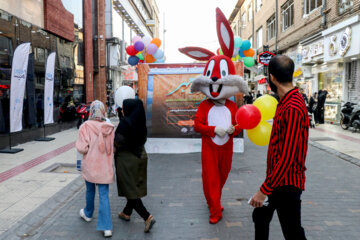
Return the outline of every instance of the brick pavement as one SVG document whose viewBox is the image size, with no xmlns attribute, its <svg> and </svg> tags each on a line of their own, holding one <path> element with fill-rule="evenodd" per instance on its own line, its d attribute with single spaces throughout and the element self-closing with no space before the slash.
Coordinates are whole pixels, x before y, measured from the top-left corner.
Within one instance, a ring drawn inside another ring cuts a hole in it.
<svg viewBox="0 0 360 240">
<path fill-rule="evenodd" d="M 150 234 L 143 233 L 143 222 L 135 212 L 130 222 L 124 222 L 117 218 L 117 213 L 124 205 L 125 199 L 117 197 L 115 184 L 111 186 L 110 200 L 114 230 L 113 239 L 154 239 L 158 240 L 179 239 L 219 240 L 232 239 L 253 239 L 253 224 L 251 220 L 252 208 L 247 204 L 247 200 L 259 187 L 265 176 L 265 164 L 266 148 L 254 146 L 246 140 L 244 154 L 234 154 L 233 167 L 223 192 L 223 199 L 222 203 L 225 208 L 223 220 L 216 225 L 209 225 L 208 220 L 208 211 L 202 191 L 200 154 L 151 154 L 149 162 L 148 183 L 148 196 L 143 199 L 144 203 L 148 209 L 155 217 L 157 221 Z M 360 222 L 360 168 L 332 154 L 310 146 L 307 161 L 307 175 L 306 190 L 303 195 L 302 221 L 309 240 L 322 240 L 326 239 L 349 240 L 360 239 L 360 230 L 358 226 Z M 83 180 L 79 177 L 69 185 L 31 213 L 6 232 L 0 235 L 0 239 L 95 239 L 103 239 L 102 234 L 96 231 L 96 220 L 90 223 L 84 222 L 78 215 L 79 209 L 83 207 L 85 202 Z M 271 228 L 270 239 L 275 240 L 283 239 L 279 223 L 275 213 Z"/>
</svg>

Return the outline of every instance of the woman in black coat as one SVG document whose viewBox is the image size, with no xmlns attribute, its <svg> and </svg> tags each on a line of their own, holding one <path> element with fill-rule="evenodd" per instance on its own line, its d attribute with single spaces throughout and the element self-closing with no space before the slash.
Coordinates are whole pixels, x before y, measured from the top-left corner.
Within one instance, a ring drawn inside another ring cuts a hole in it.
<svg viewBox="0 0 360 240">
<path fill-rule="evenodd" d="M 124 220 L 129 221 L 132 213 L 133 209 L 145 220 L 145 232 L 149 232 L 155 222 L 154 217 L 150 214 L 142 203 L 141 198 L 147 195 L 147 162 L 148 158 L 145 149 L 144 145 L 147 139 L 146 117 L 142 101 L 138 99 L 126 99 L 123 103 L 123 107 L 122 111 L 123 117 L 119 112 L 120 122 L 116 130 L 114 144 L 116 150 L 115 155 L 115 160 L 118 194 L 127 198 L 127 203 L 123 211 L 119 213 L 119 217 Z"/>
</svg>

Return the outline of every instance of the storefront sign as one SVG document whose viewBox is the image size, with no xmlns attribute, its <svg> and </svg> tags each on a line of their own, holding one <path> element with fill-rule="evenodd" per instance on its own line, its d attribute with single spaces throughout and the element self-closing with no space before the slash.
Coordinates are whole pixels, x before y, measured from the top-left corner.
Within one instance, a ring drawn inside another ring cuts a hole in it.
<svg viewBox="0 0 360 240">
<path fill-rule="evenodd" d="M 324 53 L 324 40 L 319 40 L 321 41 L 318 41 L 309 45 L 303 47 L 302 50 L 302 58 L 303 62 L 306 62 L 311 61 L 312 58 L 316 56 L 318 56 Z"/>
<path fill-rule="evenodd" d="M 338 36 L 334 35 L 330 37 L 329 51 L 329 55 L 331 56 L 335 56 L 337 53 L 337 42 L 336 44 L 337 37 Z"/>
<path fill-rule="evenodd" d="M 344 57 L 347 52 L 349 49 L 351 45 L 351 36 L 352 32 L 351 27 L 347 27 L 345 31 L 342 35 L 340 41 L 340 47 L 339 52 L 340 56 Z"/>
<path fill-rule="evenodd" d="M 269 63 L 272 57 L 276 55 L 275 54 L 267 51 L 260 53 L 258 59 L 259 59 L 259 63 L 260 63 L 266 66 L 270 64 Z"/>
<path fill-rule="evenodd" d="M 266 78 L 262 78 L 261 80 L 258 80 L 258 84 L 265 84 L 266 82 Z"/>
</svg>

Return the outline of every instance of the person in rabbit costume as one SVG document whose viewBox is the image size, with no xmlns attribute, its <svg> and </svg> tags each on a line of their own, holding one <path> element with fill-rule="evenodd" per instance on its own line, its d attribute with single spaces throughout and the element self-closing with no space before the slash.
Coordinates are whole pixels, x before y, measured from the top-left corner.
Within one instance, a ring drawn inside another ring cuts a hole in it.
<svg viewBox="0 0 360 240">
<path fill-rule="evenodd" d="M 199 106 L 195 118 L 195 131 L 199 132 L 202 136 L 202 171 L 203 189 L 210 211 L 209 223 L 216 224 L 222 217 L 223 208 L 221 205 L 221 199 L 222 189 L 226 181 L 231 168 L 233 151 L 233 137 L 239 134 L 242 129 L 236 125 L 235 118 L 237 107 L 235 103 L 227 99 L 239 92 L 246 94 L 249 92 L 247 84 L 240 76 L 235 75 L 235 67 L 231 60 L 234 50 L 234 39 L 232 30 L 226 18 L 218 7 L 216 11 L 217 29 L 217 33 L 224 55 L 216 55 L 209 50 L 197 47 L 188 47 L 179 49 L 179 51 L 196 60 L 208 60 L 203 74 L 198 77 L 192 82 L 191 89 L 192 92 L 202 92 L 207 96 L 207 100 L 203 101 Z"/>
</svg>

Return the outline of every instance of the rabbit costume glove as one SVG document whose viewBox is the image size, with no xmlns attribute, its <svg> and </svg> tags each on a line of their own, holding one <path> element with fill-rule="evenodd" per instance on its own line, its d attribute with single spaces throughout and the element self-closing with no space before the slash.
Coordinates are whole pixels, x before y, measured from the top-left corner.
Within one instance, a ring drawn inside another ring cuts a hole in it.
<svg viewBox="0 0 360 240">
<path fill-rule="evenodd" d="M 225 55 L 216 55 L 210 51 L 199 47 L 188 47 L 179 49 L 179 51 L 196 60 L 208 60 L 203 74 L 195 79 L 191 86 L 191 91 L 196 92 L 200 91 L 209 98 L 199 105 L 195 118 L 195 131 L 199 132 L 202 136 L 202 168 L 203 188 L 205 197 L 210 210 L 210 223 L 217 223 L 222 217 L 221 197 L 222 189 L 226 181 L 231 168 L 233 151 L 233 137 L 239 134 L 242 130 L 236 125 L 235 118 L 237 107 L 234 102 L 226 99 L 240 92 L 246 94 L 249 92 L 247 84 L 240 76 L 236 75 L 235 67 L 231 59 L 234 49 L 234 39 L 232 30 L 226 18 L 219 8 L 216 9 L 217 28 L 217 32 L 220 44 Z"/>
</svg>

